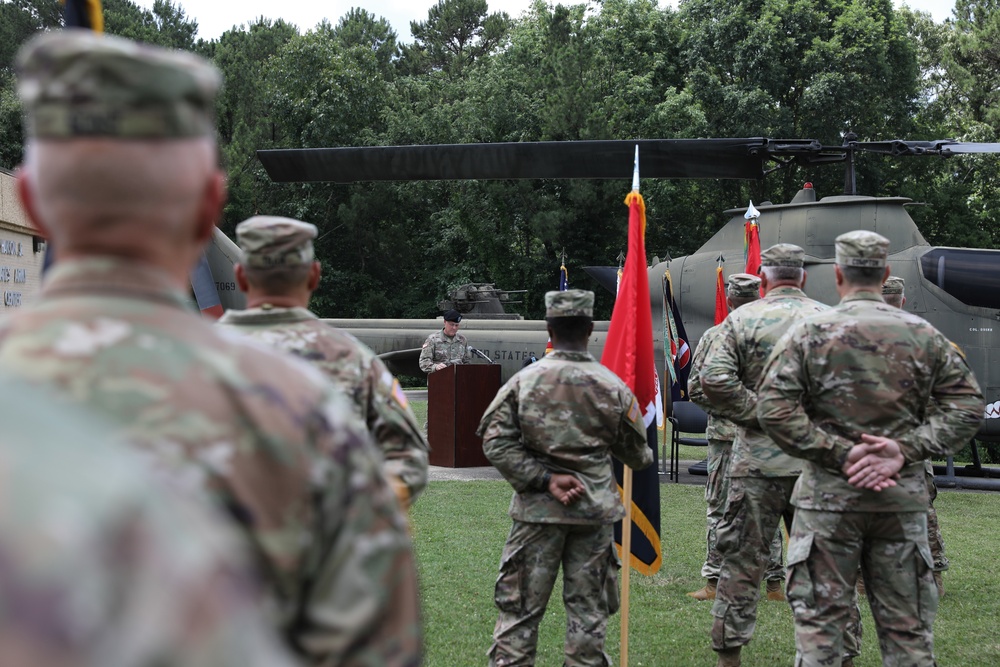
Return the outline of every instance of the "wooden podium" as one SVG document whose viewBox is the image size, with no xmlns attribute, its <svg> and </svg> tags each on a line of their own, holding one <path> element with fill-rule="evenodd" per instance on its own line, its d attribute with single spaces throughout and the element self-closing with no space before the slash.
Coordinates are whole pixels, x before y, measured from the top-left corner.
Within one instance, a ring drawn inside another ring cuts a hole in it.
<svg viewBox="0 0 1000 667">
<path fill-rule="evenodd" d="M 501 366 L 497 364 L 473 364 L 451 366 L 428 375 L 428 440 L 430 447 L 430 465 L 456 468 L 486 466 L 490 465 L 482 450 L 482 442 L 475 432 L 484 413 L 500 387 Z"/>
</svg>

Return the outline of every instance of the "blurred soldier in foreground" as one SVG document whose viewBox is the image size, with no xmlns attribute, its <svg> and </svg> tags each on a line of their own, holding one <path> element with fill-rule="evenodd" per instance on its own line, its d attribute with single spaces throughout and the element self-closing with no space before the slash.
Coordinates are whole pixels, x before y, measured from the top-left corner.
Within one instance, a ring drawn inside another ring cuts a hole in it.
<svg viewBox="0 0 1000 667">
<path fill-rule="evenodd" d="M 220 79 L 217 70 L 197 57 L 85 32 L 44 33 L 27 44 L 18 57 L 19 87 L 27 116 L 25 162 L 17 177 L 20 198 L 31 221 L 55 242 L 55 262 L 37 304 L 7 321 L 0 331 L 0 366 L 27 380 L 52 387 L 116 425 L 119 436 L 133 444 L 188 493 L 208 493 L 239 526 L 266 581 L 276 622 L 293 648 L 313 665 L 417 665 L 420 642 L 415 567 L 405 519 L 380 469 L 381 459 L 365 428 L 339 393 L 312 367 L 234 335 L 225 336 L 186 307 L 187 275 L 210 238 L 224 198 L 224 176 L 217 167 L 212 110 Z"/>
<path fill-rule="evenodd" d="M 881 287 L 888 274 L 888 240 L 874 232 L 859 231 L 837 236 L 835 278 L 842 302 L 832 309 L 797 323 L 773 350 L 758 389 L 758 419 L 782 450 L 808 460 L 795 491 L 796 512 L 790 539 L 788 592 L 796 627 L 797 667 L 839 666 L 860 562 L 885 665 L 934 666 L 932 626 L 938 602 L 927 535 L 928 494 L 922 462 L 929 457 L 949 455 L 972 437 L 980 425 L 985 403 L 972 373 L 946 338 L 925 320 L 882 302 Z"/>
<path fill-rule="evenodd" d="M 736 435 L 736 426 L 730 420 L 712 414 L 711 405 L 705 400 L 700 381 L 701 368 L 719 327 L 717 324 L 705 332 L 699 342 L 692 361 L 688 384 L 690 391 L 690 399 L 709 412 L 706 434 L 708 441 L 708 478 L 706 484 L 705 497 L 707 505 L 707 555 L 701 573 L 708 581 L 702 589 L 686 594 L 698 600 L 715 600 L 721 564 L 721 556 L 716 546 L 717 525 L 724 512 L 729 490 L 729 470 L 733 441 Z M 727 283 L 727 304 L 730 311 L 759 299 L 760 277 L 738 272 L 729 276 Z M 782 538 L 779 527 L 770 544 L 769 560 L 765 574 L 768 600 L 785 601 L 782 586 L 785 577 L 782 562 Z"/>
<path fill-rule="evenodd" d="M 462 316 L 456 309 L 445 311 L 443 329 L 428 336 L 423 345 L 419 359 L 419 366 L 421 370 L 428 374 L 442 369 L 448 366 L 465 364 L 471 362 L 471 352 L 466 338 L 458 332 Z"/>
<path fill-rule="evenodd" d="M 568 667 L 611 665 L 610 659 L 603 650 L 608 617 L 619 609 L 617 574 L 620 564 L 613 542 L 613 524 L 625 515 L 613 473 L 611 454 L 633 469 L 643 469 L 653 462 L 640 410 L 634 395 L 622 381 L 587 352 L 587 344 L 592 328 L 594 293 L 578 289 L 546 293 L 546 320 L 554 351 L 516 374 L 502 387 L 484 415 L 479 428 L 487 458 L 515 488 L 510 510 L 513 526 L 503 551 L 494 599 L 500 611 L 489 653 L 491 667 L 534 665 L 538 630 L 561 564 L 563 569 L 563 599 L 567 616 L 564 664 Z"/>
<path fill-rule="evenodd" d="M 928 459 L 924 461 L 925 478 L 930 501 L 928 507 L 928 539 L 934 563 L 933 569 L 935 582 L 938 590 L 939 596 L 944 594 L 942 572 L 948 569 L 950 564 L 948 558 L 945 554 L 945 549 L 936 511 L 933 504 L 938 492 L 934 477 L 934 472 L 932 462 Z M 883 298 L 887 304 L 902 309 L 906 301 L 905 294 L 905 282 L 903 278 L 891 275 L 885 282 L 882 289 Z M 964 357 L 962 351 L 952 343 L 956 351 Z"/>
<path fill-rule="evenodd" d="M 768 561 L 771 540 L 783 517 L 790 530 L 793 509 L 790 503 L 793 488 L 803 463 L 783 453 L 760 428 L 756 419 L 757 386 L 770 351 L 793 322 L 826 309 L 825 305 L 808 298 L 802 290 L 806 277 L 803 267 L 804 251 L 793 244 L 777 244 L 762 251 L 760 275 L 765 297 L 730 313 L 721 325 L 707 356 L 701 375 L 701 386 L 714 412 L 735 422 L 739 427 L 732 452 L 729 495 L 724 515 L 717 528 L 717 547 L 722 555 L 722 565 L 713 611 L 712 648 L 719 653 L 718 667 L 735 667 L 740 664 L 740 649 L 753 638 L 760 587 Z"/>
<path fill-rule="evenodd" d="M 237 285 L 247 296 L 247 310 L 227 311 L 218 322 L 269 346 L 291 353 L 313 364 L 349 397 L 385 456 L 384 469 L 403 506 L 407 507 L 426 486 L 429 448 L 398 381 L 372 351 L 349 334 L 324 324 L 307 308 L 312 294 L 319 284 L 322 265 L 314 259 L 313 239 L 317 236 L 316 226 L 289 218 L 257 216 L 240 223 L 236 228 L 237 240 L 243 251 L 243 261 L 234 267 Z"/>
<path fill-rule="evenodd" d="M 3 664 L 18 667 L 140 667 L 153 664 L 164 667 L 292 667 L 293 662 L 279 644 L 275 631 L 265 623 L 231 533 L 202 507 L 160 485 L 132 452 L 113 440 L 108 426 L 36 389 L 20 385 L 0 405 L 0 531 L 0 650 Z M 4 386 L 18 385 L 17 380 L 3 377 Z"/>
</svg>

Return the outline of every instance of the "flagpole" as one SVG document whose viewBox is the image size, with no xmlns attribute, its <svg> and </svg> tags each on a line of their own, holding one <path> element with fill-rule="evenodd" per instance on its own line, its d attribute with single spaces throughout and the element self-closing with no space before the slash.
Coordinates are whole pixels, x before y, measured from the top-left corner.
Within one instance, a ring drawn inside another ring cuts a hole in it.
<svg viewBox="0 0 1000 667">
<path fill-rule="evenodd" d="M 632 506 L 633 471 L 630 467 L 623 465 L 623 489 L 625 501 L 625 516 L 622 523 L 622 549 L 624 563 L 622 580 L 620 662 L 621 667 L 628 667 L 628 635 L 630 591 Z M 632 184 L 632 192 L 639 193 L 639 150 L 637 144 L 635 148 Z"/>
<path fill-rule="evenodd" d="M 628 639 L 630 578 L 631 562 L 631 526 L 633 472 L 631 468 L 623 465 L 623 492 L 625 500 L 625 516 L 622 522 L 622 548 L 623 560 L 621 606 L 621 630 L 620 653 L 620 667 L 628 667 Z"/>
</svg>

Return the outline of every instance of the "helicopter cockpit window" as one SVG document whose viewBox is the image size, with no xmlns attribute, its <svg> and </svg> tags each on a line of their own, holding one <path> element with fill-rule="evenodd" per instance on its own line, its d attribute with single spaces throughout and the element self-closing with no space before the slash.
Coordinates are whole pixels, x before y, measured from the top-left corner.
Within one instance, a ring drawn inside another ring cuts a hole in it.
<svg viewBox="0 0 1000 667">
<path fill-rule="evenodd" d="M 970 306 L 1000 309 L 1000 251 L 950 248 L 933 248 L 920 258 L 921 271 L 927 280 L 965 304 Z"/>
</svg>

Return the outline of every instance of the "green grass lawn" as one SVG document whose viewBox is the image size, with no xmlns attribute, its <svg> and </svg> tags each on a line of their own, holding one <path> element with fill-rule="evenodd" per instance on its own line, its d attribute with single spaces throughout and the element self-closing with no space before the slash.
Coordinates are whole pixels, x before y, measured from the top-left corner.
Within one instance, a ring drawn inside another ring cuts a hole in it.
<svg viewBox="0 0 1000 667">
<path fill-rule="evenodd" d="M 496 614 L 492 597 L 501 550 L 511 524 L 507 511 L 512 490 L 505 482 L 432 482 L 412 510 L 412 523 L 421 577 L 425 630 L 427 667 L 461 667 L 485 664 Z M 663 567 L 651 578 L 632 572 L 629 651 L 630 665 L 655 667 L 714 665 L 714 655 L 709 647 L 710 603 L 699 603 L 683 595 L 702 586 L 700 569 L 704 555 L 704 504 L 702 487 L 661 484 Z M 947 593 L 942 600 L 936 623 L 936 652 L 940 666 L 971 666 L 1000 665 L 1000 589 L 996 559 L 1000 551 L 1000 535 L 995 526 L 1000 515 L 1000 495 L 942 491 L 936 503 L 952 568 L 944 574 Z M 794 653 L 792 619 L 787 603 L 761 602 L 755 638 L 742 654 L 744 667 L 779 667 L 792 665 Z M 556 587 L 540 632 L 538 667 L 561 666 L 565 618 L 561 602 L 561 589 Z M 881 663 L 871 618 L 866 605 L 864 651 L 857 666 L 875 667 Z M 620 613 L 609 622 L 607 650 L 617 661 L 619 653 Z"/>
</svg>

